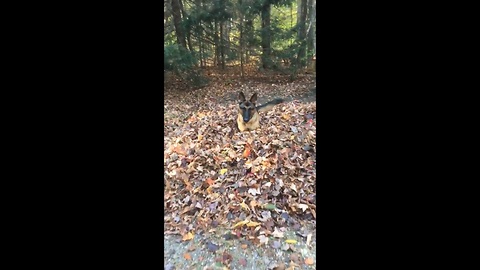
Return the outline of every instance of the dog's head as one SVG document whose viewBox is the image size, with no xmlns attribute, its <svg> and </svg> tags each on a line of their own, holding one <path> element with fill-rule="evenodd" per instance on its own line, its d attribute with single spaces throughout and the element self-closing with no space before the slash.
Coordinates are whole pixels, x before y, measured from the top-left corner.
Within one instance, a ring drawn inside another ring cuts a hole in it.
<svg viewBox="0 0 480 270">
<path fill-rule="evenodd" d="M 251 119 L 254 115 L 256 111 L 256 105 L 257 95 L 255 92 L 249 100 L 246 100 L 245 96 L 243 92 L 240 92 L 239 95 L 240 102 L 239 103 L 239 112 L 242 116 L 244 122 L 246 123 L 251 120 Z"/>
</svg>

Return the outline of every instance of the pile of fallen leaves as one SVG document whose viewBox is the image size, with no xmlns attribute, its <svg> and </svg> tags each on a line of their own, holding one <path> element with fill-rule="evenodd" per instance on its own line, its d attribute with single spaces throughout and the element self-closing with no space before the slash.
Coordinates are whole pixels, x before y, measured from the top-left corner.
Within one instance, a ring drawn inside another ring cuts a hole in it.
<svg viewBox="0 0 480 270">
<path fill-rule="evenodd" d="M 236 237 L 247 237 L 256 243 L 265 243 L 269 236 L 279 237 L 282 232 L 279 228 L 292 227 L 296 229 L 315 226 L 316 176 L 315 142 L 316 132 L 316 104 L 293 101 L 279 104 L 271 111 L 260 114 L 261 129 L 249 132 L 238 132 L 234 129 L 238 104 L 222 104 L 203 97 L 198 104 L 186 103 L 178 106 L 183 107 L 185 113 L 165 120 L 164 149 L 164 209 L 165 213 L 164 226 L 165 233 L 182 235 L 184 240 L 191 239 L 195 233 L 208 233 L 220 228 L 229 229 Z M 176 104 L 166 103 L 166 115 Z"/>
</svg>

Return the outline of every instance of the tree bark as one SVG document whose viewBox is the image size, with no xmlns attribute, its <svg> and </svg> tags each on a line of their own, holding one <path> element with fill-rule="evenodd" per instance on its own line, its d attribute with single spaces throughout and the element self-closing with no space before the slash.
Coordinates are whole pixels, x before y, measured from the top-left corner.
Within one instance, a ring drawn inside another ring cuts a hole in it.
<svg viewBox="0 0 480 270">
<path fill-rule="evenodd" d="M 296 68 L 301 68 L 305 66 L 306 42 L 306 29 L 307 7 L 307 0 L 300 0 L 300 14 L 298 14 L 298 35 L 297 37 L 299 45 L 299 49 L 298 53 L 297 58 Z"/>
<path fill-rule="evenodd" d="M 271 57 L 270 59 L 271 52 L 270 21 L 270 17 L 271 5 L 269 1 L 264 1 L 266 2 L 262 7 L 261 11 L 262 29 L 261 34 L 262 32 L 262 40 L 261 44 L 262 48 L 262 67 L 265 69 L 270 69 L 271 67 Z"/>
<path fill-rule="evenodd" d="M 187 28 L 189 29 L 184 29 L 185 34 L 186 38 L 186 43 L 187 41 L 188 48 L 193 55 L 195 52 L 192 45 L 191 38 L 191 28 Z M 188 15 L 184 8 L 184 6 L 182 0 L 178 0 L 182 16 L 183 19 L 187 18 Z"/>
<path fill-rule="evenodd" d="M 311 2 L 309 25 L 307 29 L 308 41 L 308 49 L 311 53 L 310 54 L 314 65 L 313 64 L 313 69 L 316 69 L 316 60 L 313 60 L 313 59 L 316 54 L 316 40 L 315 29 L 316 23 L 315 25 L 316 17 L 316 0 L 310 0 Z"/>
<path fill-rule="evenodd" d="M 239 9 L 239 22 L 240 20 L 239 26 L 239 30 L 240 34 L 239 41 L 240 63 L 241 73 L 241 77 L 244 78 L 244 35 L 243 28 L 244 14 Z M 242 6 L 242 0 L 238 0 L 239 6 Z"/>
<path fill-rule="evenodd" d="M 180 0 L 172 0 L 171 2 L 173 19 L 177 41 L 180 46 L 186 49 L 187 49 L 187 46 L 184 32 L 181 26 L 181 22 L 182 18 L 181 15 Z"/>
<path fill-rule="evenodd" d="M 201 68 L 204 67 L 203 50 L 203 44 L 202 39 L 198 39 L 197 37 L 198 45 L 198 56 Z M 194 35 L 202 36 L 203 34 L 203 32 L 202 21 L 200 21 L 198 26 L 194 28 Z M 200 0 L 195 0 L 195 8 L 198 10 L 202 10 L 202 1 Z"/>
<path fill-rule="evenodd" d="M 246 19 L 245 26 L 245 31 L 246 45 L 245 62 L 248 63 L 250 62 L 250 56 L 253 44 L 254 36 L 254 29 L 253 20 L 251 19 Z"/>
<path fill-rule="evenodd" d="M 313 47 L 313 26 L 312 22 L 313 16 L 313 6 L 315 2 L 315 0 L 308 0 L 308 10 L 307 19 L 306 23 L 308 26 L 306 30 L 307 40 L 307 49 L 306 47 L 307 52 L 307 56 L 310 57 L 312 55 Z"/>
<path fill-rule="evenodd" d="M 219 52 L 219 45 L 218 30 L 218 23 L 215 19 L 214 26 L 214 34 L 215 52 L 214 65 L 217 66 L 218 66 L 220 62 Z"/>
<path fill-rule="evenodd" d="M 224 22 L 220 22 L 219 24 L 220 26 L 220 55 L 221 65 L 222 69 L 225 69 L 225 48 L 224 31 L 225 31 L 224 26 Z"/>
</svg>

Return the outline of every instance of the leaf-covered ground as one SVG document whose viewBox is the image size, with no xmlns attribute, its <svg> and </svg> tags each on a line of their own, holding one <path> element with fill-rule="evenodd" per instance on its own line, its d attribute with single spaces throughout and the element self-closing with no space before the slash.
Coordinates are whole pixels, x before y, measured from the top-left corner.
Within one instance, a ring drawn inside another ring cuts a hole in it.
<svg viewBox="0 0 480 270">
<path fill-rule="evenodd" d="M 239 240 L 217 235 L 212 235 L 208 237 L 197 235 L 192 240 L 184 241 L 173 235 L 167 235 L 164 239 L 164 257 L 165 261 L 164 268 L 168 270 L 179 269 L 239 269 L 244 270 L 267 269 L 283 270 L 288 269 L 315 269 L 316 251 L 316 242 L 315 233 L 306 235 L 302 235 L 291 232 L 287 232 L 277 237 L 271 237 L 271 239 L 267 244 L 259 246 L 252 244 L 248 239 L 243 239 Z M 295 240 L 296 244 L 290 244 L 286 243 L 287 240 L 291 241 Z"/>
<path fill-rule="evenodd" d="M 164 234 L 179 235 L 183 241 L 190 241 L 197 235 L 207 236 L 219 234 L 248 242 L 255 246 L 271 246 L 273 242 L 268 239 L 275 239 L 279 241 L 273 248 L 280 249 L 295 245 L 296 240 L 285 237 L 286 232 L 294 231 L 305 236 L 315 227 L 316 202 L 316 110 L 314 77 L 304 77 L 292 83 L 282 77 L 271 76 L 262 80 L 242 80 L 220 75 L 213 78 L 209 86 L 193 91 L 170 91 L 167 83 L 165 88 L 164 181 Z M 254 92 L 258 93 L 259 105 L 276 97 L 285 98 L 286 102 L 278 105 L 271 111 L 260 114 L 261 129 L 250 132 L 236 132 L 235 125 L 238 104 L 236 99 L 240 90 L 250 97 Z"/>
</svg>

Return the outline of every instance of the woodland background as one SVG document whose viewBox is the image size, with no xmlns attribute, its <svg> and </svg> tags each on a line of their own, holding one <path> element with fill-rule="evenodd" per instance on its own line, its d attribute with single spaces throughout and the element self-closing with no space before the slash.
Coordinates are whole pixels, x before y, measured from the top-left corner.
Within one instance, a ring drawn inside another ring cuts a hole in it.
<svg viewBox="0 0 480 270">
<path fill-rule="evenodd" d="M 206 78 L 202 78 L 200 70 L 209 67 L 218 67 L 224 70 L 228 67 L 236 66 L 241 77 L 245 76 L 249 67 L 254 67 L 259 70 L 274 70 L 290 75 L 292 80 L 296 79 L 299 72 L 304 68 L 315 69 L 316 37 L 316 0 L 213 0 L 170 0 L 164 2 L 164 66 L 165 72 L 173 72 L 178 76 L 196 85 L 202 85 L 206 83 Z"/>
</svg>

